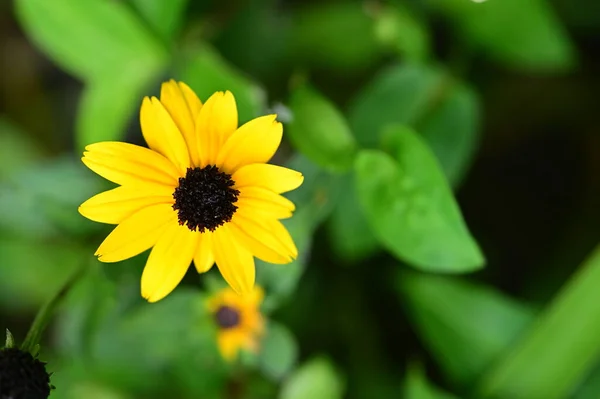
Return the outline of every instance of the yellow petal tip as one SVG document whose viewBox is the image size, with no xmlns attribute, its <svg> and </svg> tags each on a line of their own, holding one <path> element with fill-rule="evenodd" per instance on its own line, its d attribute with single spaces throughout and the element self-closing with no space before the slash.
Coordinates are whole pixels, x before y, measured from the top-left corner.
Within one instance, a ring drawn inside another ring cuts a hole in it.
<svg viewBox="0 0 600 399">
<path fill-rule="evenodd" d="M 142 297 L 149 303 L 154 303 L 158 302 L 158 301 L 163 298 L 153 297 L 151 296 L 153 295 L 146 295 L 143 293 L 142 292 Z"/>
</svg>

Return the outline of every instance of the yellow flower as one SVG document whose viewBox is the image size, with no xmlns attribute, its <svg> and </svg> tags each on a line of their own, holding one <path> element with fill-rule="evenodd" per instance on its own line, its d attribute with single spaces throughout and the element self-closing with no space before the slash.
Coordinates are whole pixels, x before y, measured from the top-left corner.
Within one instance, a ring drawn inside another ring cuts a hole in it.
<svg viewBox="0 0 600 399">
<path fill-rule="evenodd" d="M 181 281 L 192 261 L 200 274 L 206 272 L 216 263 L 223 277 L 234 290 L 240 294 L 252 292 L 255 278 L 254 257 L 276 264 L 290 263 L 297 255 L 296 245 L 279 219 L 290 218 L 295 208 L 294 204 L 279 194 L 298 188 L 304 179 L 301 173 L 283 167 L 266 164 L 275 153 L 282 139 L 282 126 L 273 114 L 257 118 L 239 127 L 235 99 L 230 92 L 216 92 L 203 104 L 189 87 L 181 82 L 170 81 L 162 84 L 160 99 L 144 97 L 140 113 L 141 129 L 149 148 L 118 142 L 102 142 L 87 146 L 82 161 L 90 170 L 121 186 L 92 197 L 78 208 L 82 215 L 94 221 L 117 225 L 95 252 L 101 262 L 118 262 L 152 248 L 141 278 L 141 294 L 150 302 L 158 301 L 170 293 Z"/>
<path fill-rule="evenodd" d="M 245 295 L 239 295 L 229 288 L 226 288 L 213 295 L 208 301 L 208 309 L 213 315 L 218 328 L 218 334 L 217 338 L 219 349 L 223 357 L 229 361 L 234 360 L 241 349 L 257 353 L 258 349 L 258 341 L 264 330 L 264 321 L 259 308 L 263 300 L 264 294 L 263 290 L 257 286 L 249 293 Z"/>
</svg>

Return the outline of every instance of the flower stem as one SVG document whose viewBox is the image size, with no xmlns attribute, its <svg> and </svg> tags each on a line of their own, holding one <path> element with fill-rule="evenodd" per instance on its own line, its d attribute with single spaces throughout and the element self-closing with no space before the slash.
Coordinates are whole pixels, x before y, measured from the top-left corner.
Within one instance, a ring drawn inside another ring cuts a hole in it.
<svg viewBox="0 0 600 399">
<path fill-rule="evenodd" d="M 38 312 L 21 346 L 21 350 L 29 352 L 35 357 L 39 351 L 39 342 L 43 332 L 54 312 L 57 306 L 69 291 L 72 286 L 77 282 L 87 268 L 85 267 L 78 267 L 66 281 L 58 292 L 46 302 Z M 84 264 L 88 264 L 87 260 Z"/>
</svg>

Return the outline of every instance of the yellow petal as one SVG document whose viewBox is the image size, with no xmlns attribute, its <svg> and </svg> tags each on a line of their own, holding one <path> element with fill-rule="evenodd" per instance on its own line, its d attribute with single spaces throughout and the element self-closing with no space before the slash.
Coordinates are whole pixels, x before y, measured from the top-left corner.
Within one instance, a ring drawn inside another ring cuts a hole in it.
<svg viewBox="0 0 600 399">
<path fill-rule="evenodd" d="M 173 291 L 183 278 L 191 263 L 198 244 L 198 233 L 190 231 L 187 227 L 176 224 L 169 224 L 164 233 L 159 239 L 151 252 L 143 272 L 141 282 L 141 295 L 150 302 L 156 302 L 163 298 Z"/>
<path fill-rule="evenodd" d="M 147 188 L 143 189 L 137 187 L 133 188 L 127 186 L 123 186 L 110 190 L 98 194 L 84 202 L 78 209 L 83 216 L 91 220 L 103 223 L 114 224 L 120 223 L 125 219 L 144 207 L 155 204 L 173 204 L 173 188 L 160 185 L 149 185 Z"/>
<path fill-rule="evenodd" d="M 226 172 L 230 174 L 234 173 L 243 166 L 255 163 L 265 163 L 269 161 L 275 153 L 280 144 L 282 138 L 283 130 L 281 123 L 275 121 L 276 115 L 267 115 L 250 121 L 238 128 L 224 144 L 217 157 L 216 165 Z"/>
<path fill-rule="evenodd" d="M 179 172 L 170 161 L 161 155 L 149 149 L 131 144 L 115 142 L 102 142 L 87 146 L 82 159 L 83 163 L 93 171 L 108 180 L 121 185 L 138 185 L 146 183 L 154 183 L 174 187 L 178 185 Z"/>
<path fill-rule="evenodd" d="M 298 255 L 298 250 L 294 242 L 294 241 L 286 227 L 278 220 L 264 220 L 268 227 L 272 232 L 279 240 L 289 252 L 294 259 L 296 259 Z"/>
<path fill-rule="evenodd" d="M 258 309 L 258 308 L 262 302 L 265 294 L 263 289 L 259 286 L 255 286 L 255 287 L 251 293 L 246 296 L 244 298 L 247 303 L 251 306 L 256 309 Z"/>
<path fill-rule="evenodd" d="M 280 219 L 285 219 L 289 218 L 293 216 L 293 211 L 287 207 L 274 205 L 274 204 L 266 202 L 262 200 L 253 198 L 239 198 L 235 204 L 239 208 L 246 209 L 260 217 Z"/>
<path fill-rule="evenodd" d="M 303 175 L 300 172 L 280 166 L 262 163 L 256 163 L 243 166 L 233 174 L 232 178 L 235 183 L 236 188 L 252 186 L 264 187 L 276 193 L 284 193 L 295 189 L 301 185 L 304 179 Z"/>
<path fill-rule="evenodd" d="M 145 97 L 142 103 L 140 114 L 140 122 L 143 135 L 150 148 L 168 158 L 177 168 L 181 176 L 184 176 L 187 169 L 190 165 L 190 156 L 184 139 L 180 131 L 168 112 L 157 98 L 153 97 L 152 99 Z"/>
<path fill-rule="evenodd" d="M 197 142 L 195 131 L 195 121 L 202 106 L 201 102 L 193 91 L 186 85 L 182 82 L 177 83 L 173 79 L 162 84 L 161 91 L 160 100 L 169 113 L 185 139 L 186 144 L 189 151 L 191 160 L 194 165 L 198 164 L 199 158 L 198 159 Z"/>
<path fill-rule="evenodd" d="M 265 211 L 271 210 L 273 218 L 281 218 L 275 215 L 286 214 L 295 210 L 295 204 L 288 199 L 265 188 L 252 186 L 239 189 L 240 192 L 238 197 L 238 201 L 236 204 L 241 210 L 244 203 L 249 203 L 250 207 L 259 208 Z"/>
<path fill-rule="evenodd" d="M 204 273 L 211 269 L 214 263 L 214 258 L 212 246 L 213 246 L 212 239 L 212 233 L 208 231 L 203 232 L 205 233 L 199 233 L 199 242 L 198 247 L 194 256 L 194 263 L 196 270 L 200 273 Z"/>
<path fill-rule="evenodd" d="M 291 262 L 297 255 L 297 251 L 295 247 L 286 246 L 287 243 L 280 239 L 265 221 L 258 222 L 248 215 L 244 215 L 239 211 L 233 215 L 231 230 L 235 235 L 237 241 L 243 243 L 252 254 L 262 260 L 270 263 L 279 264 L 286 264 Z"/>
<path fill-rule="evenodd" d="M 154 245 L 162 234 L 168 224 L 177 224 L 177 214 L 169 204 L 158 204 L 146 207 L 135 213 L 127 218 L 114 229 L 105 239 L 96 252 L 96 254 L 101 262 L 117 262 L 134 256 L 148 249 Z"/>
<path fill-rule="evenodd" d="M 213 235 L 213 248 L 215 261 L 223 277 L 231 287 L 235 291 L 239 294 L 245 294 L 251 291 L 254 285 L 255 277 L 255 269 L 254 260 L 251 253 L 242 244 L 235 241 L 235 236 L 230 230 L 229 223 L 216 229 Z"/>
<path fill-rule="evenodd" d="M 235 359 L 242 344 L 243 336 L 241 336 L 239 331 L 223 331 L 223 330 L 218 333 L 218 338 L 217 338 L 219 350 L 224 359 L 228 361 L 232 361 Z"/>
<path fill-rule="evenodd" d="M 195 92 L 186 84 L 182 82 L 178 82 L 179 87 L 183 94 L 187 103 L 191 113 L 194 118 L 194 120 L 198 117 L 202 104 L 200 100 L 197 96 Z"/>
<path fill-rule="evenodd" d="M 201 167 L 214 164 L 218 153 L 221 147 L 234 132 L 237 129 L 238 119 L 237 107 L 233 96 L 231 92 L 228 91 L 224 92 L 216 92 L 208 99 L 200 111 L 196 124 L 196 136 L 198 140 L 198 149 Z"/>
</svg>

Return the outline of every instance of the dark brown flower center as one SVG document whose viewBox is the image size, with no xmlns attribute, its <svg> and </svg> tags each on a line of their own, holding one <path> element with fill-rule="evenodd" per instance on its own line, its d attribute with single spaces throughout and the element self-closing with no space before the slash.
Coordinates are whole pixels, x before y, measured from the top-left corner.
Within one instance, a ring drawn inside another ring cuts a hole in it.
<svg viewBox="0 0 600 399">
<path fill-rule="evenodd" d="M 47 398 L 50 394 L 50 378 L 45 368 L 45 364 L 32 356 L 30 353 L 14 348 L 7 348 L 5 349 L 0 349 L 0 398 L 13 398 L 18 399 L 22 398 L 43 399 Z"/>
<path fill-rule="evenodd" d="M 179 225 L 185 225 L 192 231 L 204 232 L 206 230 L 213 231 L 218 227 L 230 221 L 237 208 L 234 204 L 237 200 L 240 191 L 233 188 L 234 182 L 229 174 L 220 171 L 216 166 L 211 165 L 203 168 L 188 168 L 185 177 L 179 178 L 179 184 L 173 195 L 175 202 L 172 208 L 178 212 Z"/>
<path fill-rule="evenodd" d="M 228 306 L 221 306 L 215 314 L 215 319 L 220 328 L 226 329 L 233 328 L 239 325 L 241 319 L 240 314 L 238 310 L 232 307 Z"/>
</svg>

